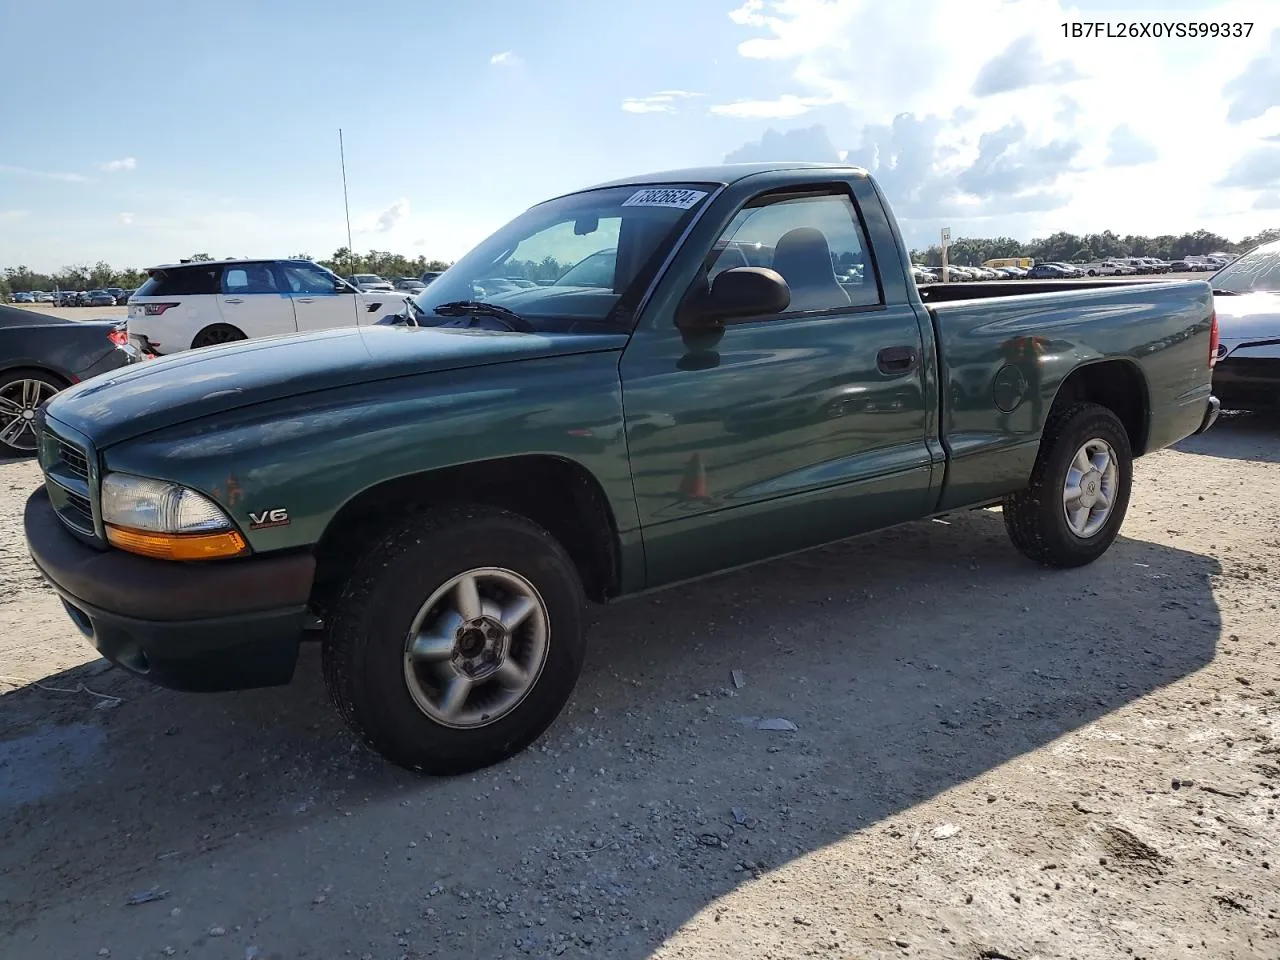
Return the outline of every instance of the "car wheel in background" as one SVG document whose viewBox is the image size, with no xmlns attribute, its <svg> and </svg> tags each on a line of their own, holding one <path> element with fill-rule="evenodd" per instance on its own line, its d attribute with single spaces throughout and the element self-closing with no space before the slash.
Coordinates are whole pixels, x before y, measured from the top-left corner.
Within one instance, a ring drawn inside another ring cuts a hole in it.
<svg viewBox="0 0 1280 960">
<path fill-rule="evenodd" d="M 199 332 L 193 340 L 191 345 L 193 349 L 240 341 L 247 339 L 246 335 L 236 327 L 226 324 L 212 324 Z"/>
<path fill-rule="evenodd" d="M 46 401 L 65 388 L 66 384 L 49 374 L 33 369 L 19 369 L 0 373 L 0 456 L 28 456 L 35 453 L 37 446 L 35 411 Z"/>
</svg>

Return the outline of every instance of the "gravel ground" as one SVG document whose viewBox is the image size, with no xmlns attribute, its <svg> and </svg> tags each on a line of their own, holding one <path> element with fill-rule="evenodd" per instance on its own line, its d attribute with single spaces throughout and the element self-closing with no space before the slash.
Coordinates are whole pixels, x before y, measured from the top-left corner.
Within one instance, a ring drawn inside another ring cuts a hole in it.
<svg viewBox="0 0 1280 960">
<path fill-rule="evenodd" d="M 1275 818 L 1280 777 L 1280 612 L 1280 423 L 1231 416 L 1205 435 L 1138 462 L 1135 498 L 1120 541 L 1097 565 L 1072 572 L 1042 572 L 1013 553 L 995 510 L 921 523 L 594 612 L 593 650 L 572 707 L 531 751 L 475 776 L 429 781 L 386 766 L 352 741 L 325 703 L 314 649 L 289 688 L 223 695 L 181 695 L 153 688 L 94 661 L 28 563 L 20 533 L 21 502 L 38 481 L 32 463 L 0 464 L 0 650 L 0 782 L 0 957 L 362 958 L 599 956 L 624 958 L 905 957 L 966 959 L 1280 958 L 1280 837 Z M 796 730 L 758 730 L 753 718 L 789 720 Z"/>
</svg>

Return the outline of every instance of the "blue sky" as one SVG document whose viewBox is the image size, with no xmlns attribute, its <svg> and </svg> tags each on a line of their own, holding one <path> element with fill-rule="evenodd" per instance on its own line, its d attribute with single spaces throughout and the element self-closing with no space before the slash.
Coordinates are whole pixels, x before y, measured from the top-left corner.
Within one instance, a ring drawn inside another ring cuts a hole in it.
<svg viewBox="0 0 1280 960">
<path fill-rule="evenodd" d="M 7 131 L 0 139 L 0 263 L 47 268 L 100 259 L 139 266 L 205 250 L 216 255 L 327 254 L 346 242 L 336 130 L 343 127 L 356 245 L 453 259 L 525 206 L 557 193 L 628 173 L 736 159 L 856 159 L 880 174 L 912 240 L 925 241 L 945 222 L 959 235 L 1042 234 L 1054 229 L 1150 232 L 1208 227 L 1239 236 L 1280 220 L 1280 5 L 1252 0 L 1062 4 L 1059 0 L 767 0 L 652 0 L 431 3 L 404 0 L 172 3 L 3 0 L 6 82 L 0 93 Z M 1253 36 L 1236 40 L 1068 40 L 1058 24 L 1065 19 L 1254 20 Z"/>
</svg>

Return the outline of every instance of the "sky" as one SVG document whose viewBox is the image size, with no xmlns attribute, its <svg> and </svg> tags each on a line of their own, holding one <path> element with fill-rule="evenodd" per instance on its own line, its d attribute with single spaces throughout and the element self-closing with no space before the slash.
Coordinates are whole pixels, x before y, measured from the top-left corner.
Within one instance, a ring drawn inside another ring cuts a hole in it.
<svg viewBox="0 0 1280 960">
<path fill-rule="evenodd" d="M 204 251 L 215 256 L 328 256 L 347 241 L 338 130 L 343 134 L 354 246 L 452 260 L 531 204 L 564 192 L 630 174 L 733 160 L 845 160 L 865 166 L 878 177 L 912 247 L 927 245 L 948 225 L 954 236 L 1038 237 L 1056 231 L 1154 234 L 1209 229 L 1234 239 L 1280 224 L 1280 0 L 609 0 L 471 0 L 457 5 L 410 0 L 223 0 L 215 5 L 133 0 L 0 0 L 5 46 L 0 113 L 0 263 L 43 270 L 99 261 L 141 267 Z M 1248 38 L 1065 37 L 1062 23 L 1253 23 Z"/>
</svg>

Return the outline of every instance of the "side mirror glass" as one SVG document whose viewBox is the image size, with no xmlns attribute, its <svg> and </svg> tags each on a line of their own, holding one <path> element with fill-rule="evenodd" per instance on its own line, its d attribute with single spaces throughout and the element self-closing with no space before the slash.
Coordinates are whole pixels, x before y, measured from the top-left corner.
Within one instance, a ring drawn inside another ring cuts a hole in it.
<svg viewBox="0 0 1280 960">
<path fill-rule="evenodd" d="M 757 267 L 736 267 L 720 272 L 708 288 L 694 295 L 682 306 L 677 318 L 677 327 L 689 330 L 704 330 L 756 317 L 772 315 L 784 312 L 790 304 L 790 291 L 782 276 L 771 268 Z"/>
</svg>

